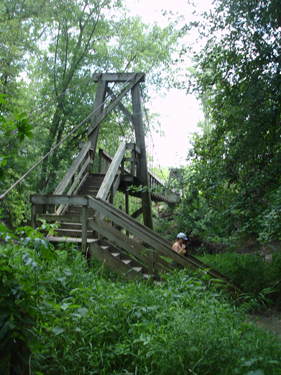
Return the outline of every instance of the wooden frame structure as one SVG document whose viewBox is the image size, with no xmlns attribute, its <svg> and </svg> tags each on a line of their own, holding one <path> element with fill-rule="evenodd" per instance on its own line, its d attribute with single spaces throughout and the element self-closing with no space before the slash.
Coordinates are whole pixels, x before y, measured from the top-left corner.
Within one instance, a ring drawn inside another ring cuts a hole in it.
<svg viewBox="0 0 281 375">
<path fill-rule="evenodd" d="M 140 152 L 138 164 L 138 176 L 141 186 L 150 186 L 150 181 L 148 176 L 148 172 L 143 124 L 141 101 L 140 83 L 145 81 L 145 73 L 104 73 L 94 79 L 98 84 L 94 107 L 95 112 L 91 119 L 91 123 L 88 132 L 88 138 L 91 143 L 95 155 L 99 135 L 100 125 L 107 115 L 118 105 L 121 110 L 131 123 L 133 124 L 135 132 L 136 146 Z M 153 228 L 151 204 L 151 195 L 148 188 L 141 194 L 142 204 L 142 211 L 145 225 L 150 228 Z M 133 114 L 131 115 L 130 113 L 120 101 L 131 91 Z M 124 83 L 125 86 L 119 95 L 115 96 L 112 91 L 108 86 L 108 83 L 120 83 Z M 112 98 L 106 109 L 104 106 L 106 95 L 107 94 Z"/>
</svg>

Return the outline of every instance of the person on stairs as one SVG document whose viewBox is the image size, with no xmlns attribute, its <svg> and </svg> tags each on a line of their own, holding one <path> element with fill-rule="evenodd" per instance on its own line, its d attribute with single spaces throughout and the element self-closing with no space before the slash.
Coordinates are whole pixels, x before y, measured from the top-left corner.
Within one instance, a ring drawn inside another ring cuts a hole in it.
<svg viewBox="0 0 281 375">
<path fill-rule="evenodd" d="M 181 232 L 177 234 L 177 239 L 174 243 L 172 247 L 173 250 L 178 253 L 182 255 L 188 254 L 187 253 L 188 251 L 186 243 L 188 240 L 188 239 L 185 234 L 186 233 Z M 183 269 L 184 267 L 173 260 L 171 264 L 175 268 Z"/>
</svg>

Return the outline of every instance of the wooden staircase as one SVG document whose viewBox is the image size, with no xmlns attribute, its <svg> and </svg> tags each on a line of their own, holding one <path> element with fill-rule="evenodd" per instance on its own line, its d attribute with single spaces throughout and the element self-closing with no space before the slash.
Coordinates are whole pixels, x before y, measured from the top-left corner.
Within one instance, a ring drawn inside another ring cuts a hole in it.
<svg viewBox="0 0 281 375">
<path fill-rule="evenodd" d="M 240 294 L 240 288 L 224 275 L 192 256 L 185 257 L 173 251 L 170 243 L 152 230 L 141 224 L 132 217 L 118 209 L 108 202 L 114 195 L 121 184 L 122 178 L 128 183 L 124 169 L 122 165 L 127 146 L 123 142 L 119 147 L 105 175 L 90 173 L 91 159 L 89 155 L 92 151 L 90 142 L 83 145 L 81 150 L 75 161 L 58 186 L 53 195 L 31 195 L 32 211 L 32 225 L 36 228 L 38 217 L 48 221 L 60 223 L 60 227 L 57 231 L 57 236 L 47 238 L 52 242 L 71 242 L 81 245 L 81 251 L 89 254 L 117 272 L 132 280 L 136 279 L 159 283 L 161 279 L 161 274 L 168 272 L 171 268 L 171 263 L 166 259 L 171 259 L 182 266 L 194 271 L 199 270 L 209 275 L 211 280 L 235 294 Z"/>
<path fill-rule="evenodd" d="M 64 213 L 64 221 L 57 221 L 60 227 L 56 230 L 57 234 L 56 236 L 50 236 L 46 238 L 51 242 L 58 242 L 62 241 L 75 243 L 82 244 L 82 225 L 81 221 L 82 213 L 82 206 L 76 206 L 70 205 L 65 208 Z M 76 196 L 87 196 L 96 197 L 105 176 L 104 174 L 94 174 L 92 173 L 88 175 L 83 184 L 79 189 Z M 87 235 L 88 243 L 91 243 L 93 238 L 93 231 L 88 228 Z M 88 209 L 87 213 L 89 218 L 94 216 L 96 212 L 92 209 Z"/>
</svg>

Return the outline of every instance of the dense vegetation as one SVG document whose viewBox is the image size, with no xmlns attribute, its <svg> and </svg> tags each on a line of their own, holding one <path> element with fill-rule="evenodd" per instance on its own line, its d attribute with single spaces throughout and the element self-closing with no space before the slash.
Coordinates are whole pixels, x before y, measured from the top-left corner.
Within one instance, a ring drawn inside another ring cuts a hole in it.
<svg viewBox="0 0 281 375">
<path fill-rule="evenodd" d="M 17 345 L 20 340 L 28 342 L 32 354 L 30 360 L 32 374 L 134 374 L 219 374 L 276 375 L 281 373 L 281 365 L 280 358 L 281 346 L 277 339 L 266 331 L 257 328 L 255 323 L 249 323 L 245 314 L 251 306 L 250 302 L 239 307 L 224 294 L 210 285 L 207 275 L 191 274 L 186 270 L 163 276 L 162 287 L 151 287 L 140 281 L 133 283 L 124 281 L 101 264 L 93 261 L 89 268 L 79 251 L 62 249 L 55 253 L 45 243 L 36 241 L 38 233 L 26 245 L 1 247 L 0 263 L 1 275 L 1 329 L 0 344 L 7 349 Z M 19 311 L 23 308 L 27 311 L 32 319 L 25 321 Z M 6 374 L 4 360 L 0 366 L 2 374 Z"/>
<path fill-rule="evenodd" d="M 29 227 L 18 227 L 17 232 L 9 231 L 0 221 L 0 231 L 7 243 L 0 248 L 0 373 L 8 374 L 8 362 L 13 356 L 30 365 L 31 374 L 144 374 L 281 375 L 281 341 L 247 320 L 248 311 L 272 300 L 280 307 L 280 253 L 275 253 L 271 264 L 265 264 L 258 254 L 254 257 L 229 253 L 203 257 L 205 261 L 242 285 L 246 294 L 239 303 L 209 283 L 208 275 L 191 273 L 186 270 L 164 275 L 161 287 L 147 285 L 141 280 L 130 284 L 96 261 L 87 264 L 78 249 L 59 248 L 56 252 L 39 232 Z M 206 119 L 202 126 L 204 134 L 196 134 L 179 187 L 184 189 L 184 194 L 172 220 L 158 218 L 156 229 L 171 240 L 179 230 L 230 245 L 250 234 L 256 235 L 262 243 L 280 239 L 280 156 L 281 4 L 276 0 L 265 1 L 257 0 L 215 0 L 213 10 L 189 28 L 197 27 L 205 42 L 205 47 L 194 55 L 195 66 L 190 79 L 190 87 L 202 100 Z M 4 191 L 91 112 L 96 88 L 90 77 L 100 72 L 149 71 L 148 81 L 158 87 L 162 84 L 178 84 L 175 65 L 186 51 L 179 43 L 188 28 L 179 26 L 178 19 L 173 19 L 167 28 L 143 24 L 140 19 L 129 16 L 121 1 L 73 0 L 65 2 L 55 1 L 5 0 L 0 3 L 0 85 L 0 192 Z M 1 217 L 15 227 L 29 219 L 29 194 L 35 192 L 52 192 L 76 155 L 79 142 L 86 138 L 86 125 L 58 149 L 1 202 Z M 106 119 L 98 144 L 110 152 L 115 150 L 122 139 L 130 140 L 133 133 L 131 125 L 118 109 Z M 16 245 L 9 241 L 16 235 L 22 240 Z M 149 93 L 144 86 L 143 96 L 145 101 Z"/>
<path fill-rule="evenodd" d="M 172 58 L 177 56 L 185 28 L 179 25 L 179 18 L 173 17 L 164 29 L 155 24 L 145 25 L 139 17 L 132 17 L 122 1 L 72 0 L 67 2 L 55 1 L 25 1 L 7 0 L 0 3 L 0 58 L 1 62 L 0 83 L 0 108 L 0 168 L 5 169 L 6 175 L 0 188 L 1 194 L 66 136 L 92 112 L 97 85 L 91 79 L 99 73 L 108 72 L 147 72 L 147 83 L 142 85 L 142 93 L 144 102 L 148 99 L 147 85 L 154 84 L 154 89 L 169 85 L 176 77 L 171 72 L 171 66 L 176 66 Z M 29 194 L 33 192 L 52 193 L 79 151 L 79 142 L 87 140 L 88 121 L 47 158 L 40 165 L 35 171 L 31 174 L 1 202 L 2 215 L 15 226 L 30 218 Z M 132 141 L 134 132 L 132 125 L 117 107 L 104 121 L 100 131 L 98 146 L 114 156 L 121 140 Z M 27 117 L 29 118 L 29 127 L 19 127 L 19 121 Z M 119 93 L 124 84 L 118 84 L 110 86 L 114 93 Z M 32 129 L 33 138 L 29 139 L 22 136 L 21 129 L 25 134 Z M 130 100 L 122 102 L 131 110 Z M 146 112 L 147 120 L 151 119 L 151 114 Z"/>
<path fill-rule="evenodd" d="M 204 49 L 194 52 L 195 67 L 191 87 L 203 101 L 206 118 L 205 124 L 201 124 L 205 130 L 204 134 L 195 135 L 189 157 L 190 162 L 186 176 L 188 190 L 181 207 L 180 220 L 188 228 L 206 238 L 229 243 L 255 232 L 260 241 L 267 242 L 281 237 L 280 217 L 280 164 L 281 76 L 281 40 L 280 36 L 281 18 L 281 3 L 276 0 L 263 1 L 217 0 L 211 12 L 204 14 L 204 19 L 193 23 L 192 27 L 197 28 L 205 43 Z"/>
</svg>

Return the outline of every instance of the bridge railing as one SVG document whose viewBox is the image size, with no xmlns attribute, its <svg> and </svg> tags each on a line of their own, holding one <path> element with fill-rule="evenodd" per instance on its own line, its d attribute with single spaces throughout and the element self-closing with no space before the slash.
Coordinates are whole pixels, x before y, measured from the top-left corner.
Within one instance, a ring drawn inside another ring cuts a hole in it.
<svg viewBox="0 0 281 375">
<path fill-rule="evenodd" d="M 240 293 L 240 287 L 224 275 L 205 264 L 195 257 L 190 255 L 185 257 L 177 253 L 171 249 L 171 243 L 155 232 L 132 218 L 132 217 L 103 200 L 91 197 L 56 195 L 31 195 L 31 202 L 33 206 L 40 205 L 52 205 L 61 204 L 82 206 L 83 210 L 81 219 L 82 227 L 82 249 L 86 250 L 87 242 L 87 228 L 90 228 L 127 251 L 131 255 L 141 260 L 148 265 L 149 272 L 150 276 L 156 275 L 158 270 L 169 268 L 169 264 L 163 257 L 167 257 L 188 268 L 193 271 L 200 269 L 206 274 L 209 274 L 211 279 L 218 284 L 225 287 L 229 292 Z M 115 224 L 115 226 L 119 226 L 129 233 L 128 235 L 118 230 L 100 217 L 105 217 Z M 96 213 L 94 218 L 88 218 L 87 213 L 88 208 L 94 209 Z M 53 221 L 58 220 L 59 216 L 54 214 L 48 214 L 48 220 Z M 41 215 L 35 213 L 34 222 Z M 133 237 L 138 238 L 137 242 Z M 149 245 L 142 245 L 144 243 Z"/>
<path fill-rule="evenodd" d="M 79 189 L 82 185 L 86 179 L 91 170 L 93 163 L 93 149 L 90 142 L 84 143 L 80 152 L 69 169 L 66 173 L 61 181 L 55 190 L 53 194 L 56 195 L 64 195 L 62 194 L 71 195 L 76 195 Z M 54 206 L 54 211 L 56 215 L 58 215 L 65 212 L 67 205 L 61 204 L 56 210 L 56 206 Z"/>
</svg>

